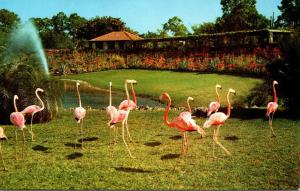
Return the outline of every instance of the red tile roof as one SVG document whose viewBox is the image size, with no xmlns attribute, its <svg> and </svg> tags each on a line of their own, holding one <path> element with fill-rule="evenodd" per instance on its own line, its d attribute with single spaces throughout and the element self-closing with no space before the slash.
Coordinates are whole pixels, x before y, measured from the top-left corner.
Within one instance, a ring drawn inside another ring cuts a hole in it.
<svg viewBox="0 0 300 191">
<path fill-rule="evenodd" d="M 124 31 L 116 31 L 114 32 L 113 32 L 97 37 L 90 40 L 88 41 L 122 41 L 135 40 L 139 40 L 144 39 L 140 37 L 131 33 Z"/>
</svg>

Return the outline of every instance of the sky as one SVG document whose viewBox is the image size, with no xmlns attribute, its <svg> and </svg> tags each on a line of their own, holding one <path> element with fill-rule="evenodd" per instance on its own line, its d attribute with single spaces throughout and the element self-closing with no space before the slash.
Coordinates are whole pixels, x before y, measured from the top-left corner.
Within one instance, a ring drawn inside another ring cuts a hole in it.
<svg viewBox="0 0 300 191">
<path fill-rule="evenodd" d="M 76 13 L 79 15 L 88 19 L 98 16 L 110 16 L 120 18 L 127 26 L 141 34 L 148 32 L 146 31 L 156 32 L 157 30 L 162 28 L 162 24 L 167 22 L 169 18 L 176 16 L 180 17 L 191 32 L 191 26 L 195 24 L 200 24 L 204 22 L 214 22 L 216 18 L 222 15 L 220 0 L 0 0 L 0 9 L 7 9 L 17 14 L 21 19 L 24 22 L 33 17 L 45 18 L 46 17 L 50 18 L 55 15 L 60 11 L 64 12 L 68 16 L 72 13 Z M 258 12 L 269 18 L 274 12 L 275 20 L 280 13 L 277 7 L 281 2 L 281 0 L 258 0 L 256 5 Z"/>
</svg>

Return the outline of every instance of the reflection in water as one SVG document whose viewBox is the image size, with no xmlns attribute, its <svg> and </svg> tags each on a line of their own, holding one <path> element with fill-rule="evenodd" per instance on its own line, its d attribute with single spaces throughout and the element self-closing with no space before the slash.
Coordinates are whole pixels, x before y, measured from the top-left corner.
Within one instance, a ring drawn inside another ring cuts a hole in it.
<svg viewBox="0 0 300 191">
<path fill-rule="evenodd" d="M 85 83 L 81 83 L 79 91 L 80 91 L 81 100 L 83 107 L 100 108 L 104 108 L 108 106 L 109 102 L 109 92 L 107 88 L 107 90 L 103 90 L 99 88 L 95 88 L 90 85 Z M 71 108 L 78 107 L 78 102 L 75 82 L 73 81 L 64 81 L 64 88 L 65 90 L 63 98 L 63 107 L 66 108 Z M 158 107 L 164 107 L 162 104 L 156 101 L 152 100 L 148 98 L 144 98 L 137 96 L 137 104 L 140 108 L 141 106 Z M 125 92 L 112 92 L 112 105 L 117 106 L 125 99 L 126 99 Z"/>
</svg>

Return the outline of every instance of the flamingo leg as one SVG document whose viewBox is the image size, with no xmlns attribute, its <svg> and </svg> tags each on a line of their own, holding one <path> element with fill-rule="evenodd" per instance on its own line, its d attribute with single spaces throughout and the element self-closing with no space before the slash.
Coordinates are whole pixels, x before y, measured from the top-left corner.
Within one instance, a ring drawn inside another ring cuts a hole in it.
<svg viewBox="0 0 300 191">
<path fill-rule="evenodd" d="M 17 130 L 18 130 L 16 127 L 15 132 L 16 143 L 15 146 L 15 159 L 17 160 L 18 159 L 17 154 L 17 150 L 18 138 Z"/>
<path fill-rule="evenodd" d="M 185 135 L 183 131 L 182 134 L 182 144 L 181 155 L 183 158 L 184 154 L 184 149 L 185 145 L 184 147 L 185 143 Z"/>
<path fill-rule="evenodd" d="M 81 149 L 85 149 L 83 147 L 83 126 L 82 128 L 83 124 L 83 118 L 80 124 L 80 128 L 81 140 Z"/>
<path fill-rule="evenodd" d="M 33 131 L 32 130 L 32 126 L 33 118 L 35 114 L 34 112 L 31 117 L 31 123 L 30 128 L 31 140 L 34 141 L 33 139 L 34 135 Z"/>
<path fill-rule="evenodd" d="M 276 112 L 274 112 L 270 114 L 269 119 L 269 123 L 271 136 L 277 137 L 276 136 L 273 130 L 273 126 L 272 126 L 274 114 Z"/>
<path fill-rule="evenodd" d="M 3 156 L 1 143 L 0 141 L 0 155 L 2 162 L 2 166 L 3 164 L 4 172 L 6 170 Z"/>
<path fill-rule="evenodd" d="M 136 158 L 133 156 L 132 155 L 129 149 L 125 139 L 125 134 L 124 136 L 125 132 L 125 128 L 124 130 L 125 123 L 125 119 L 122 123 L 122 138 L 125 145 L 128 151 L 131 158 Z"/>
<path fill-rule="evenodd" d="M 31 116 L 30 127 L 31 141 L 33 141 L 34 133 L 33 135 L 32 126 L 32 121 L 35 113 L 34 112 Z"/>
<path fill-rule="evenodd" d="M 128 125 L 128 119 L 126 119 L 125 122 L 125 126 L 127 131 L 127 135 L 130 141 L 130 142 L 134 142 L 133 141 L 129 132 Z"/>
<path fill-rule="evenodd" d="M 130 135 L 128 127 L 128 119 L 130 111 L 131 110 L 128 110 L 125 121 L 125 126 L 127 131 L 127 135 L 131 143 L 132 141 L 133 143 L 133 141 Z"/>
<path fill-rule="evenodd" d="M 225 151 L 227 155 L 231 155 L 231 154 L 218 140 L 218 134 L 219 130 L 218 130 L 220 126 L 221 125 L 217 126 L 217 132 L 215 136 L 214 135 L 214 140 L 216 143 L 217 144 Z"/>
<path fill-rule="evenodd" d="M 117 143 L 118 131 L 118 126 L 114 127 L 117 129 L 114 130 L 115 136 L 114 134 L 115 141 L 113 142 Z"/>
<path fill-rule="evenodd" d="M 216 134 L 216 130 L 214 127 L 213 138 L 213 157 L 216 158 L 215 155 L 215 140 Z"/>
<path fill-rule="evenodd" d="M 22 159 L 24 159 L 24 155 L 25 143 L 25 129 L 22 129 L 23 145 L 22 146 Z"/>
<path fill-rule="evenodd" d="M 189 144 L 188 140 L 188 136 L 187 132 L 185 132 L 186 140 L 186 154 L 188 154 Z"/>
</svg>

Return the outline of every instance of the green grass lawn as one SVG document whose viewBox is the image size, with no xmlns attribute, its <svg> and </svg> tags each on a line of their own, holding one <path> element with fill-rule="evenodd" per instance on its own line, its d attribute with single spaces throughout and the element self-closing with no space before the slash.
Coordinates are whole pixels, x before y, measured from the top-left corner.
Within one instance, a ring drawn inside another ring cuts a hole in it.
<svg viewBox="0 0 300 191">
<path fill-rule="evenodd" d="M 220 92 L 222 105 L 225 106 L 225 97 L 228 91 L 228 88 L 232 88 L 236 90 L 237 95 L 234 99 L 235 103 L 244 96 L 248 95 L 250 90 L 258 83 L 262 83 L 262 80 L 248 77 L 240 77 L 228 75 L 212 74 L 201 74 L 189 72 L 156 71 L 144 70 L 111 70 L 109 71 L 104 71 L 91 73 L 79 74 L 66 76 L 63 78 L 67 78 L 83 80 L 88 82 L 95 86 L 107 89 L 109 81 L 113 81 L 113 90 L 124 91 L 124 85 L 125 79 L 135 79 L 138 83 L 135 87 L 137 95 L 141 96 L 150 97 L 151 99 L 158 100 L 160 95 L 164 92 L 168 92 L 172 99 L 173 100 L 172 105 L 177 106 L 186 106 L 186 100 L 188 96 L 192 96 L 194 99 L 193 106 L 207 106 L 212 101 L 216 101 L 215 86 L 218 82 L 222 86 L 223 90 L 218 92 Z"/>
<path fill-rule="evenodd" d="M 71 111 L 64 111 L 51 122 L 43 124 L 35 124 L 33 128 L 36 136 L 36 141 L 31 143 L 29 134 L 27 131 L 26 154 L 25 159 L 15 161 L 14 156 L 14 126 L 2 126 L 10 139 L 2 143 L 3 154 L 8 171 L 0 171 L 0 189 L 7 189 L 298 189 L 300 178 L 300 146 L 299 141 L 300 127 L 300 121 L 293 121 L 285 119 L 274 118 L 274 130 L 278 137 L 270 139 L 268 122 L 261 119 L 247 120 L 229 119 L 225 125 L 221 127 L 219 140 L 233 155 L 227 157 L 221 148 L 216 147 L 217 160 L 212 157 L 212 129 L 206 129 L 207 137 L 201 140 L 196 132 L 189 133 L 190 148 L 188 156 L 184 158 L 178 158 L 181 148 L 180 133 L 176 130 L 164 126 L 162 119 L 163 111 L 132 111 L 129 118 L 129 126 L 134 142 L 128 144 L 136 159 L 130 159 L 119 133 L 118 143 L 111 145 L 111 138 L 106 124 L 107 120 L 105 111 L 88 111 L 84 124 L 85 149 L 75 148 L 71 144 L 78 143 L 80 129 L 76 124 Z M 141 82 L 137 87 L 142 88 L 144 82 L 137 76 L 131 76 Z M 205 118 L 196 118 L 198 125 L 204 124 Z M 180 112 L 171 111 L 171 119 Z M 194 74 L 183 74 L 189 76 L 201 77 Z M 108 78 L 103 77 L 103 86 Z M 117 79 L 113 78 L 117 86 Z M 210 82 L 212 86 L 217 82 Z M 225 88 L 229 84 L 224 83 Z M 162 90 L 157 88 L 157 92 Z"/>
</svg>

